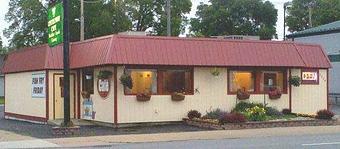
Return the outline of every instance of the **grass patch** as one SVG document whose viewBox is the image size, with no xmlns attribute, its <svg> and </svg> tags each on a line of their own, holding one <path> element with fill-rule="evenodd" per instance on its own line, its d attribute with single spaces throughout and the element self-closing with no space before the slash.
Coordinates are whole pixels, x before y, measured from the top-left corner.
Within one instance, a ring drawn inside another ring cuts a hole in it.
<svg viewBox="0 0 340 149">
<path fill-rule="evenodd" d="M 2 97 L 0 97 L 0 104 L 4 104 L 4 98 Z"/>
</svg>

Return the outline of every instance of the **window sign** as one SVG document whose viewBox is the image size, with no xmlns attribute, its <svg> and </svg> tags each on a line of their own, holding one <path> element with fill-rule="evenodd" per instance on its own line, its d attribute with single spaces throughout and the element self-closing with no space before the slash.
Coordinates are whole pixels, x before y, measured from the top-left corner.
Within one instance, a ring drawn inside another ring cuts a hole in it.
<svg viewBox="0 0 340 149">
<path fill-rule="evenodd" d="M 304 84 L 318 84 L 318 71 L 316 70 L 302 70 L 301 75 L 303 85 Z"/>
<path fill-rule="evenodd" d="M 42 74 L 33 74 L 32 77 L 32 97 L 39 98 L 45 98 L 46 90 L 46 76 L 43 72 Z"/>
<path fill-rule="evenodd" d="M 48 43 L 50 47 L 56 46 L 57 45 L 63 42 L 63 6 L 61 2 L 60 2 L 48 9 Z"/>
</svg>

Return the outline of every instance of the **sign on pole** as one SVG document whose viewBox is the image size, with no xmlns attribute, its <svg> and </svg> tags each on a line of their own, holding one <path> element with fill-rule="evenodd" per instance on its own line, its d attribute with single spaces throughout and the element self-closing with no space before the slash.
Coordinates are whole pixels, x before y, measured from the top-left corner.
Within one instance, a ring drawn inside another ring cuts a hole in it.
<svg viewBox="0 0 340 149">
<path fill-rule="evenodd" d="M 55 46 L 63 42 L 63 18 L 64 20 L 63 11 L 63 6 L 61 2 L 60 2 L 48 9 L 48 45 L 51 47 Z"/>
</svg>

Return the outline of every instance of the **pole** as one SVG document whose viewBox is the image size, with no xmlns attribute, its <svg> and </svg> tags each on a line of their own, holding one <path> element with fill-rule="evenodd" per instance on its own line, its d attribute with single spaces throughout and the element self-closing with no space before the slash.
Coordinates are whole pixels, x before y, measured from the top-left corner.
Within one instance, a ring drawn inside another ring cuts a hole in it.
<svg viewBox="0 0 340 149">
<path fill-rule="evenodd" d="M 286 21 L 286 9 L 287 7 L 285 3 L 284 5 L 284 16 L 283 20 L 284 18 L 283 29 L 283 39 L 285 42 L 286 38 L 286 23 L 285 25 Z"/>
<path fill-rule="evenodd" d="M 80 17 L 80 41 L 83 41 L 84 39 L 84 0 L 80 0 L 81 4 L 81 7 L 80 14 L 81 12 Z"/>
<path fill-rule="evenodd" d="M 64 89 L 64 125 L 67 126 L 71 125 L 70 120 L 70 80 L 69 75 L 70 77 L 69 66 L 69 30 L 68 11 L 69 11 L 68 2 L 70 0 L 63 0 L 64 13 L 64 17 L 63 28 L 64 29 L 63 36 L 64 40 L 63 49 L 63 56 L 64 74 L 64 81 L 63 85 Z"/>
<path fill-rule="evenodd" d="M 312 22 L 312 4 L 309 4 L 308 9 L 309 7 L 309 27 L 312 28 L 313 27 Z"/>
<path fill-rule="evenodd" d="M 166 4 L 167 14 L 167 36 L 171 36 L 171 0 L 166 0 Z"/>
</svg>

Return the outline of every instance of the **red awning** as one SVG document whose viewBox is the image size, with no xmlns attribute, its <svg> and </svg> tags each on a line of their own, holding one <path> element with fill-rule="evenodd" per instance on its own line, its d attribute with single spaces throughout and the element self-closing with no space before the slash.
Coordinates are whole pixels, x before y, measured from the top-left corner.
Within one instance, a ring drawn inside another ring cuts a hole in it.
<svg viewBox="0 0 340 149">
<path fill-rule="evenodd" d="M 72 43 L 70 53 L 70 64 L 72 69 L 93 66 L 114 64 L 133 65 L 166 65 L 189 66 L 242 66 L 265 67 L 284 67 L 317 68 L 331 68 L 330 62 L 320 46 L 278 41 L 261 41 L 239 40 L 212 39 L 208 38 L 189 38 L 167 37 L 137 36 L 131 36 L 112 35 L 101 37 L 81 42 Z M 62 50 L 61 45 L 51 49 L 46 45 L 19 50 L 8 55 L 3 71 L 7 73 L 34 70 L 57 69 L 62 69 Z"/>
</svg>

